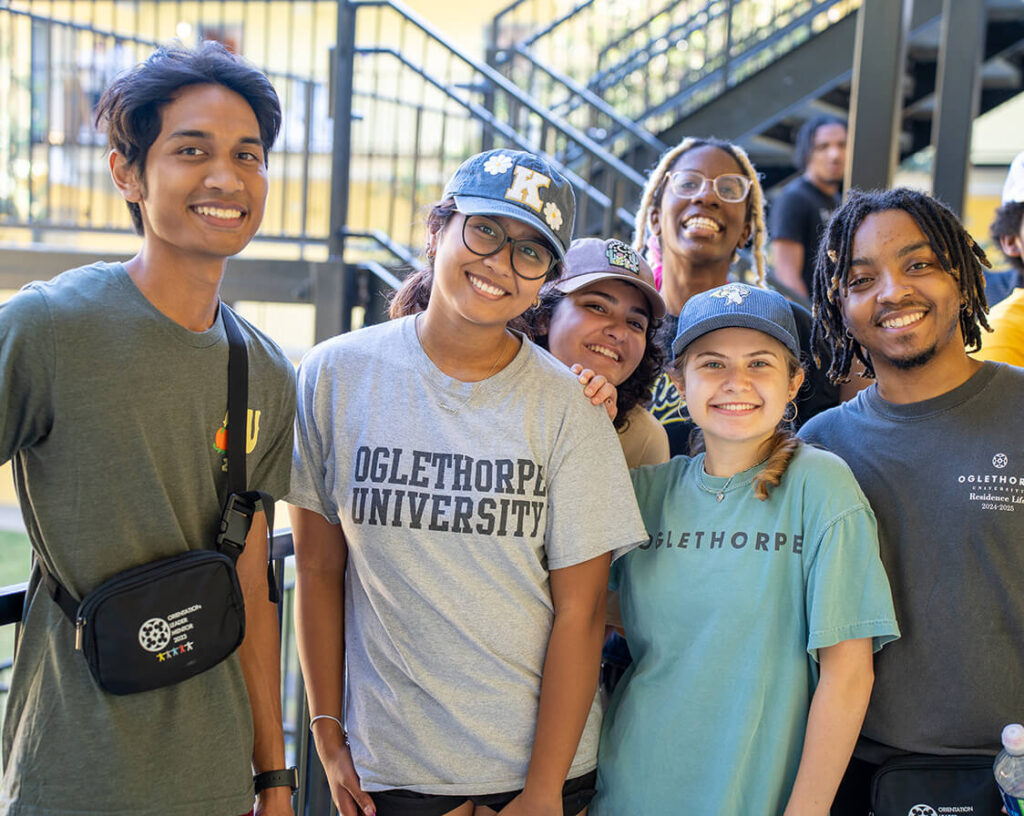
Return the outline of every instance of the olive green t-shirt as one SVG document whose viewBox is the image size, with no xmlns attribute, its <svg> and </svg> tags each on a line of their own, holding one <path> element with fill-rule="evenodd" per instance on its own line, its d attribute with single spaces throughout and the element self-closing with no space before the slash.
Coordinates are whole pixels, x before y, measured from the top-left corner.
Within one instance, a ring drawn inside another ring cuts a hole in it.
<svg viewBox="0 0 1024 816">
<path fill-rule="evenodd" d="M 158 558 L 212 545 L 226 489 L 223 436 L 217 437 L 226 417 L 228 348 L 220 314 L 209 331 L 191 332 L 166 317 L 144 298 L 120 264 L 97 263 L 27 287 L 0 308 L 0 462 L 13 458 L 17 492 L 35 554 L 77 598 L 117 572 Z M 113 696 L 96 686 L 82 654 L 74 650 L 74 629 L 39 582 L 33 570 L 3 730 L 3 778 L 0 787 L 0 814 L 106 814 L 180 816 L 246 813 L 252 806 L 251 759 L 253 738 L 250 708 L 237 653 L 212 669 L 175 686 L 127 696 Z M 294 407 L 293 368 L 273 342 L 239 318 L 249 357 L 247 454 L 249 487 L 280 496 L 287 491 Z"/>
</svg>

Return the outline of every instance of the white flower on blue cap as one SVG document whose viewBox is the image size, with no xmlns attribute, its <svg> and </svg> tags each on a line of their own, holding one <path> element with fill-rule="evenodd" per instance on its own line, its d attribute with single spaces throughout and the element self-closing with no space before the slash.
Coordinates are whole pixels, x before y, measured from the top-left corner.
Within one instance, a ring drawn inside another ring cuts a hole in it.
<svg viewBox="0 0 1024 816">
<path fill-rule="evenodd" d="M 562 214 L 558 206 L 553 202 L 548 202 L 543 209 L 543 214 L 548 225 L 552 230 L 557 232 L 561 227 L 563 223 L 563 219 Z"/>
<path fill-rule="evenodd" d="M 726 304 L 741 305 L 746 297 L 751 293 L 750 288 L 742 284 L 734 283 L 730 283 L 711 293 L 711 297 L 722 298 L 726 298 Z"/>
<path fill-rule="evenodd" d="M 488 158 L 483 167 L 484 171 L 492 175 L 499 175 L 507 173 L 514 164 L 513 158 L 505 154 L 497 154 Z"/>
</svg>

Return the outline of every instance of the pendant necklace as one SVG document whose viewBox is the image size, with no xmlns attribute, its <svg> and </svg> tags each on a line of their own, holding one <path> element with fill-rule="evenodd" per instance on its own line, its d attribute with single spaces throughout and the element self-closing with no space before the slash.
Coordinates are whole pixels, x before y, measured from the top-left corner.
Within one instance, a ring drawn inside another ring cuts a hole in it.
<svg viewBox="0 0 1024 816">
<path fill-rule="evenodd" d="M 715 496 L 717 502 L 720 503 L 724 500 L 725 495 L 738 473 L 732 474 L 721 487 L 715 488 L 708 486 L 704 481 L 704 477 L 706 473 L 702 464 L 701 468 L 697 472 L 697 476 L 696 481 L 698 486 L 702 491 Z M 769 457 L 766 457 L 746 470 L 750 470 L 764 464 Z"/>
<path fill-rule="evenodd" d="M 443 410 L 454 415 L 471 402 L 476 392 L 476 385 L 480 382 L 486 381 L 494 374 L 502 358 L 505 354 L 505 350 L 508 344 L 508 334 L 506 330 L 505 340 L 500 347 L 498 353 L 490 369 L 482 380 L 470 384 L 469 395 L 461 402 L 453 406 L 446 403 L 442 397 L 438 399 L 438 406 Z M 423 313 L 419 312 L 414 320 L 414 326 L 417 337 L 424 352 L 430 358 L 420 332 L 419 319 Z"/>
</svg>

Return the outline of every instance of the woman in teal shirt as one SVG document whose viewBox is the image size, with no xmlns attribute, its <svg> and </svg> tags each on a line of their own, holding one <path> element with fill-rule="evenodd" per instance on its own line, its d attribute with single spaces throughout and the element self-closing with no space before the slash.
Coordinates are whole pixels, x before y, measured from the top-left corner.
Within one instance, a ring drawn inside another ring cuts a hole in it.
<svg viewBox="0 0 1024 816">
<path fill-rule="evenodd" d="M 845 463 L 828 452 L 800 445 L 787 426 L 802 379 L 793 313 L 781 295 L 735 282 L 694 296 L 683 307 L 673 347 L 672 376 L 704 438 L 704 453 L 633 471 L 634 488 L 651 540 L 614 563 L 610 582 L 620 595 L 623 623 L 634 661 L 618 686 L 605 717 L 599 753 L 598 792 L 590 816 L 693 813 L 702 816 L 826 814 L 853 749 L 872 689 L 872 652 L 898 636 L 888 583 L 879 557 L 874 515 Z"/>
</svg>

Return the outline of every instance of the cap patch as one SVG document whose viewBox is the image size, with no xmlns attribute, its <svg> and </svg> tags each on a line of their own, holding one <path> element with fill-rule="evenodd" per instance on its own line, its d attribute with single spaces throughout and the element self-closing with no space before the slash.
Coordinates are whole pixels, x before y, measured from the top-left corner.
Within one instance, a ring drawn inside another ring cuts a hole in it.
<svg viewBox="0 0 1024 816">
<path fill-rule="evenodd" d="M 746 297 L 750 295 L 751 291 L 750 288 L 742 284 L 732 283 L 722 287 L 711 293 L 711 297 L 726 299 L 726 305 L 741 305 Z"/>
<path fill-rule="evenodd" d="M 538 171 L 521 166 L 516 166 L 513 172 L 514 176 L 511 185 L 506 191 L 504 197 L 509 200 L 521 203 L 540 213 L 544 204 L 539 194 L 539 189 L 547 187 L 551 184 L 551 179 Z"/>
<path fill-rule="evenodd" d="M 496 154 L 487 159 L 482 168 L 490 175 L 501 175 L 507 173 L 514 163 L 513 158 L 505 154 Z"/>
<path fill-rule="evenodd" d="M 633 248 L 624 242 L 616 240 L 609 240 L 606 245 L 606 256 L 608 263 L 612 266 L 622 268 L 636 275 L 640 273 L 639 257 Z"/>
<path fill-rule="evenodd" d="M 549 202 L 544 205 L 543 212 L 547 223 L 550 228 L 556 232 L 561 228 L 563 221 L 562 215 L 558 206 L 553 202 Z"/>
</svg>

